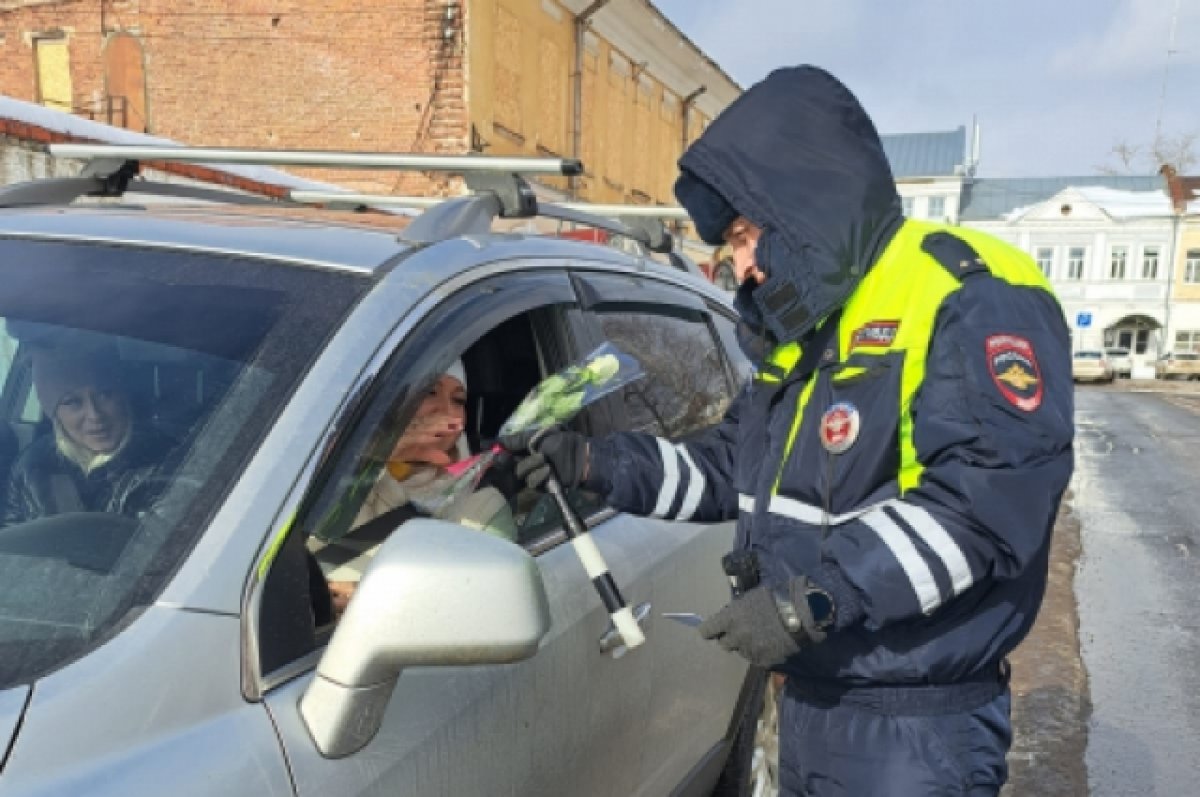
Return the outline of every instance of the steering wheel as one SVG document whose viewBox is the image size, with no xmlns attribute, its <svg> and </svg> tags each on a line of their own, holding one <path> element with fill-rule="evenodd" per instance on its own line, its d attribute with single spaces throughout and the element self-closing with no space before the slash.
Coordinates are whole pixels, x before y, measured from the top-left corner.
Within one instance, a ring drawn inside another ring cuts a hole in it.
<svg viewBox="0 0 1200 797">
<path fill-rule="evenodd" d="M 99 512 L 73 512 L 39 518 L 0 529 L 0 554 L 61 560 L 74 567 L 104 573 L 110 571 L 138 527 L 138 520 L 121 515 Z"/>
</svg>

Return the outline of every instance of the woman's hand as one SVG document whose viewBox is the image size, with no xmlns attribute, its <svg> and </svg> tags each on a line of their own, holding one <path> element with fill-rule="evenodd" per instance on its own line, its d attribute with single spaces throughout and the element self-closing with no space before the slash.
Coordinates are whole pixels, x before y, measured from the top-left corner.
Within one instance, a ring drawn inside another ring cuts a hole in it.
<svg viewBox="0 0 1200 797">
<path fill-rule="evenodd" d="M 358 582 L 352 581 L 328 581 L 328 585 L 334 613 L 335 620 L 340 619 L 352 597 L 358 585 Z"/>
<path fill-rule="evenodd" d="M 392 452 L 390 460 L 408 463 L 421 463 L 444 467 L 453 463 L 455 459 L 452 453 L 464 429 L 461 419 L 450 415 L 433 414 L 414 418 L 398 441 Z"/>
</svg>

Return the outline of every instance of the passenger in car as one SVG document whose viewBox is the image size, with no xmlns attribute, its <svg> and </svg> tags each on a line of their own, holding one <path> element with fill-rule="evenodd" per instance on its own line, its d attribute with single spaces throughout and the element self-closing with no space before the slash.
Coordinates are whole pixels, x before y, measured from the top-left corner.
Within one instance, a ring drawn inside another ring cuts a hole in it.
<svg viewBox="0 0 1200 797">
<path fill-rule="evenodd" d="M 447 372 L 441 375 L 430 387 L 412 419 L 393 448 L 387 464 L 352 524 L 352 528 L 357 528 L 393 510 L 410 505 L 420 514 L 433 515 L 444 492 L 456 478 L 446 468 L 470 455 L 464 439 L 467 395 L 465 370 L 461 361 L 456 361 Z"/>
<path fill-rule="evenodd" d="M 30 351 L 34 391 L 53 432 L 37 439 L 22 453 L 12 469 L 1 524 L 6 526 L 46 516 L 71 512 L 106 512 L 134 516 L 147 509 L 159 490 L 151 489 L 148 480 L 156 473 L 172 443 L 148 423 L 140 423 L 132 410 L 127 390 L 121 381 L 120 358 L 110 346 L 71 347 L 40 343 Z"/>
<path fill-rule="evenodd" d="M 319 549 L 318 559 L 328 565 L 338 549 L 354 557 L 327 572 L 335 612 L 340 615 L 352 595 L 362 571 L 382 540 L 404 521 L 418 517 L 437 517 L 510 539 L 515 539 L 516 525 L 505 497 L 494 487 L 481 487 L 467 494 L 447 499 L 447 492 L 459 477 L 447 468 L 471 456 L 465 438 L 467 390 L 465 368 L 459 359 L 432 384 L 412 419 L 396 443 L 386 464 L 351 525 L 351 533 Z"/>
</svg>

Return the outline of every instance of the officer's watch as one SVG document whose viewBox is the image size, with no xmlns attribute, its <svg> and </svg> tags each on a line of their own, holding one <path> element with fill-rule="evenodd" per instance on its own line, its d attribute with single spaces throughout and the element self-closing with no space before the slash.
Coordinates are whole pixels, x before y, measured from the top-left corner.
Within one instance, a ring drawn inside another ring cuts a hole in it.
<svg viewBox="0 0 1200 797">
<path fill-rule="evenodd" d="M 831 597 L 827 592 L 806 582 L 803 595 L 813 620 L 814 630 L 823 632 L 831 628 L 835 620 L 835 606 Z M 781 619 L 787 631 L 794 635 L 804 630 L 804 625 L 797 610 L 790 585 L 780 585 L 773 589 L 774 600 Z"/>
<path fill-rule="evenodd" d="M 832 627 L 835 621 L 835 605 L 831 596 L 821 588 L 813 586 L 810 582 L 805 591 L 805 598 L 817 629 L 821 631 L 825 631 Z"/>
</svg>

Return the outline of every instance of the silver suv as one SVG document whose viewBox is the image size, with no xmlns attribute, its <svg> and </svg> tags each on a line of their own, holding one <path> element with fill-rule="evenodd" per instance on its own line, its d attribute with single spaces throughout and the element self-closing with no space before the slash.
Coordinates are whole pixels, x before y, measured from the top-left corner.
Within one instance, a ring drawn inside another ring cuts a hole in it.
<svg viewBox="0 0 1200 797">
<path fill-rule="evenodd" d="M 0 790 L 7 795 L 352 795 L 638 795 L 744 793 L 752 777 L 769 790 L 770 705 L 762 675 L 663 612 L 711 613 L 729 599 L 720 560 L 733 541 L 733 524 L 674 523 L 616 513 L 586 491 L 569 496 L 646 633 L 643 646 L 626 649 L 571 544 L 553 500 L 512 486 L 504 495 L 517 524 L 515 543 L 441 520 L 416 517 L 365 540 L 349 529 L 364 492 L 433 379 L 461 357 L 468 386 L 466 435 L 474 452 L 491 448 L 500 425 L 534 383 L 607 340 L 636 355 L 648 379 L 585 410 L 574 423 L 588 433 L 638 429 L 676 438 L 715 421 L 745 375 L 728 299 L 706 281 L 613 248 L 554 238 L 488 233 L 492 216 L 554 212 L 499 188 L 437 206 L 400 231 L 284 208 L 62 204 L 72 193 L 61 179 L 50 187 L 59 205 L 39 204 L 38 184 L 0 189 L 0 474 L 6 518 L 0 537 Z M 325 574 L 368 546 L 376 548 L 343 615 L 333 610 Z M 74 433 L 124 441 L 111 451 L 98 444 L 82 457 L 67 442 Z M 119 194 L 139 186 L 93 168 L 98 193 Z M 91 383 L 38 352 L 64 350 L 90 374 Z"/>
</svg>

